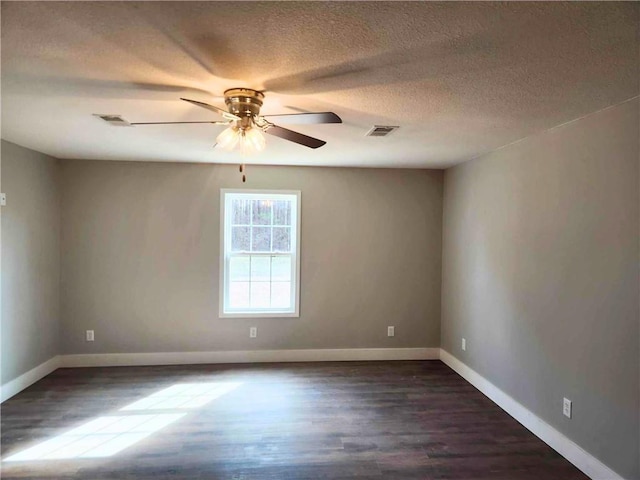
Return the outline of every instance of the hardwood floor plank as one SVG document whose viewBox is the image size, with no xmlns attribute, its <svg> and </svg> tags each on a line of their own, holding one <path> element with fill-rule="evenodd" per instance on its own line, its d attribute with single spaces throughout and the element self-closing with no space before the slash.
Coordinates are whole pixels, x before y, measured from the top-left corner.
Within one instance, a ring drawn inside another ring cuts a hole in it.
<svg viewBox="0 0 640 480">
<path fill-rule="evenodd" d="M 375 480 L 446 479 L 473 480 L 586 480 L 584 475 L 440 361 L 409 361 L 238 365 L 210 365 L 60 369 L 2 404 L 2 479 L 151 480 L 174 479 L 241 480 Z M 125 417 L 123 425 L 142 420 L 140 415 L 178 415 L 185 415 L 110 457 L 98 458 L 35 459 L 17 462 L 6 461 L 8 457 L 101 417 Z M 188 388 L 213 389 L 225 384 L 226 393 L 202 397 L 186 394 Z"/>
</svg>

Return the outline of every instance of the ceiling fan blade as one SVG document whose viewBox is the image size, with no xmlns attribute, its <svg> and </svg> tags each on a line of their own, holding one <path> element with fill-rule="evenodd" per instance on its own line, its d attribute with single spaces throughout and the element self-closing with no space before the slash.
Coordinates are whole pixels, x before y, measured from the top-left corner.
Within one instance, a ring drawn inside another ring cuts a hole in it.
<svg viewBox="0 0 640 480">
<path fill-rule="evenodd" d="M 234 120 L 238 120 L 241 118 L 221 108 L 202 102 L 185 98 L 181 98 L 181 100 L 191 103 L 195 105 L 206 109 L 212 111 L 221 115 L 225 118 Z"/>
<path fill-rule="evenodd" d="M 336 114 L 332 112 L 318 112 L 316 113 L 302 113 L 290 114 L 268 115 L 263 117 L 269 121 L 275 121 L 280 124 L 319 124 L 342 123 L 341 118 Z"/>
<path fill-rule="evenodd" d="M 175 122 L 131 122 L 130 125 L 158 125 L 179 124 L 209 124 L 222 125 L 226 125 L 230 122 L 207 121 L 179 121 Z"/>
<path fill-rule="evenodd" d="M 320 147 L 326 144 L 326 142 L 291 130 L 274 125 L 273 125 L 266 128 L 265 132 L 272 135 L 315 149 Z"/>
</svg>

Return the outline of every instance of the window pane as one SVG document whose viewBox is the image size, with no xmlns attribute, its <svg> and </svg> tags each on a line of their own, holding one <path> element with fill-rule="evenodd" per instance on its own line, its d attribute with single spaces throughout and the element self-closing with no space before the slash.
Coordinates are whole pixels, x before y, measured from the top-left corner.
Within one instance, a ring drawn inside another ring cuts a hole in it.
<svg viewBox="0 0 640 480">
<path fill-rule="evenodd" d="M 271 285 L 271 306 L 274 307 L 287 308 L 291 306 L 290 304 L 291 284 L 290 282 L 273 282 Z"/>
<path fill-rule="evenodd" d="M 245 200 L 235 199 L 232 204 L 232 225 L 250 225 L 250 219 L 251 205 L 249 200 Z"/>
<path fill-rule="evenodd" d="M 231 308 L 236 308 L 249 307 L 250 303 L 250 282 L 230 282 L 229 287 L 229 303 Z"/>
<path fill-rule="evenodd" d="M 271 227 L 253 227 L 252 230 L 252 252 L 271 252 Z"/>
<path fill-rule="evenodd" d="M 273 206 L 274 224 L 279 225 L 291 225 L 291 201 L 274 201 Z"/>
<path fill-rule="evenodd" d="M 251 282 L 262 281 L 270 281 L 270 257 L 255 257 L 251 256 Z"/>
<path fill-rule="evenodd" d="M 270 307 L 270 282 L 252 282 L 250 292 L 250 306 L 253 308 L 266 308 Z"/>
<path fill-rule="evenodd" d="M 231 282 L 242 281 L 250 281 L 250 257 L 231 257 L 229 265 L 229 278 Z"/>
<path fill-rule="evenodd" d="M 253 209 L 252 216 L 254 225 L 271 225 L 271 205 L 272 201 L 268 200 L 253 200 Z"/>
<path fill-rule="evenodd" d="M 291 281 L 291 257 L 277 257 L 271 257 L 272 275 L 271 279 L 275 282 L 278 281 L 284 281 L 288 282 Z"/>
<path fill-rule="evenodd" d="M 250 227 L 232 227 L 231 250 L 235 252 L 240 251 L 250 251 Z"/>
<path fill-rule="evenodd" d="M 277 252 L 290 252 L 291 248 L 290 235 L 291 227 L 274 227 L 272 232 L 273 236 L 273 244 L 272 251 Z"/>
</svg>

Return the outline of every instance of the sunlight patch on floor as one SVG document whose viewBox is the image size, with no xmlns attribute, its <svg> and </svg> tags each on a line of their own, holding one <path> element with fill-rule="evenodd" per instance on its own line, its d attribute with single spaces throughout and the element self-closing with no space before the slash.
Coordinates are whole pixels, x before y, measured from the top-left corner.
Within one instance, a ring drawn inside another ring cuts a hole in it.
<svg viewBox="0 0 640 480">
<path fill-rule="evenodd" d="M 199 408 L 229 392 L 239 387 L 242 383 L 226 382 L 214 383 L 190 383 L 176 384 L 130 404 L 120 409 L 121 414 L 99 417 L 69 431 L 6 458 L 5 462 L 64 459 L 109 457 L 140 441 L 186 415 L 181 412 L 175 413 L 170 411 L 193 409 Z M 136 412 L 164 410 L 162 413 L 141 414 Z"/>
<path fill-rule="evenodd" d="M 120 411 L 138 411 L 178 409 L 193 409 L 201 407 L 227 393 L 239 387 L 241 383 L 219 383 L 203 383 L 177 384 L 155 393 L 133 403 L 120 409 Z"/>
<path fill-rule="evenodd" d="M 4 460 L 10 462 L 39 460 L 109 457 L 132 445 L 186 415 L 184 412 L 176 414 L 163 414 L 112 416 L 100 417 L 69 431 L 9 457 Z"/>
</svg>

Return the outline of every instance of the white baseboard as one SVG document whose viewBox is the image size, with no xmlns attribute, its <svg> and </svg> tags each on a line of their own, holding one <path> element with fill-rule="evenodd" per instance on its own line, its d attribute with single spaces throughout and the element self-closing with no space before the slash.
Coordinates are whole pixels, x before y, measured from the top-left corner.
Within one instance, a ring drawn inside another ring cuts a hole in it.
<svg viewBox="0 0 640 480">
<path fill-rule="evenodd" d="M 623 478 L 571 440 L 486 379 L 445 350 L 441 349 L 441 360 L 489 398 L 510 415 L 588 476 L 595 480 L 624 480 Z"/>
<path fill-rule="evenodd" d="M 69 367 L 129 366 L 234 363 L 298 362 L 351 361 L 394 360 L 432 360 L 439 359 L 440 348 L 359 348 L 357 349 L 316 349 L 282 350 L 232 351 L 202 352 L 135 353 L 91 354 L 65 355 L 56 356 L 0 387 L 0 403 L 10 398 L 52 372 L 58 368 Z"/>
<path fill-rule="evenodd" d="M 393 360 L 434 360 L 440 358 L 440 348 L 357 348 L 355 349 L 315 349 L 281 350 L 229 351 L 197 352 L 134 353 L 84 354 L 65 355 L 61 356 L 60 367 L 136 366 L 151 365 L 163 365 L 237 363 L 295 362 L 352 361 Z"/>
<path fill-rule="evenodd" d="M 60 357 L 56 356 L 37 366 L 25 373 L 1 386 L 0 387 L 0 403 L 12 397 L 52 372 L 60 367 Z"/>
</svg>

